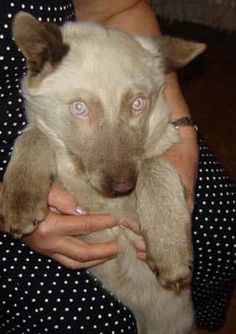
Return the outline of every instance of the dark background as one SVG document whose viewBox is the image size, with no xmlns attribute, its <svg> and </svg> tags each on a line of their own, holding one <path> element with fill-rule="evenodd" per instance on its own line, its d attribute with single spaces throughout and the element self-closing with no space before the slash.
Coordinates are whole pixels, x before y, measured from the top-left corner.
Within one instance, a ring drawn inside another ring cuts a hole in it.
<svg viewBox="0 0 236 334">
<path fill-rule="evenodd" d="M 170 22 L 158 16 L 162 31 L 165 34 L 176 36 L 207 43 L 207 51 L 179 72 L 179 78 L 182 89 L 192 115 L 198 126 L 201 134 L 207 141 L 209 145 L 213 150 L 220 161 L 232 177 L 236 180 L 236 32 L 221 31 L 204 26 L 190 23 L 182 23 L 175 21 Z M 220 331 L 214 332 L 199 331 L 198 334 L 212 333 L 223 334 L 236 334 L 236 290 L 234 290 L 233 298 L 230 303 L 224 328 Z"/>
</svg>

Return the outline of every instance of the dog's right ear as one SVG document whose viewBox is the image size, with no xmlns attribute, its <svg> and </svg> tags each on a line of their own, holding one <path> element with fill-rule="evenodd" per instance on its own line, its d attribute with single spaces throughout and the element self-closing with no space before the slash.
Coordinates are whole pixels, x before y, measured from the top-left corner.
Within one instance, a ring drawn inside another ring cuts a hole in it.
<svg viewBox="0 0 236 334">
<path fill-rule="evenodd" d="M 152 38 L 139 36 L 135 38 L 142 46 L 142 47 L 148 51 L 156 57 L 163 58 L 164 62 L 163 63 L 166 73 L 183 67 L 189 63 L 195 58 L 199 55 L 204 52 L 206 48 L 206 44 L 174 37 L 167 36 L 163 36 L 159 38 Z"/>
<path fill-rule="evenodd" d="M 28 13 L 23 12 L 19 12 L 15 17 L 13 23 L 13 35 L 16 42 L 26 58 L 28 63 L 28 67 L 31 75 L 33 76 L 38 74 L 46 67 L 50 69 L 60 62 L 63 57 L 65 56 L 69 49 L 68 45 L 63 43 L 62 35 L 60 29 L 55 25 L 48 23 L 44 23 L 40 22 Z"/>
<path fill-rule="evenodd" d="M 166 67 L 166 71 L 169 72 L 183 67 L 189 63 L 198 56 L 204 52 L 206 48 L 206 44 L 180 38 L 171 37 L 167 36 L 164 36 L 159 39 L 161 50 L 164 55 Z"/>
</svg>

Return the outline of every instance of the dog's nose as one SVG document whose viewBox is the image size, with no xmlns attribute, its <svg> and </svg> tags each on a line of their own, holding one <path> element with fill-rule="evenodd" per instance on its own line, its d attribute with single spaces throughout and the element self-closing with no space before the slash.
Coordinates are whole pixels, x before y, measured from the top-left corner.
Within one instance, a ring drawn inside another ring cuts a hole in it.
<svg viewBox="0 0 236 334">
<path fill-rule="evenodd" d="M 128 194 L 133 191 L 136 185 L 136 182 L 133 178 L 132 180 L 124 181 L 111 181 L 109 185 L 109 189 L 111 193 L 115 196 L 120 196 Z"/>
</svg>

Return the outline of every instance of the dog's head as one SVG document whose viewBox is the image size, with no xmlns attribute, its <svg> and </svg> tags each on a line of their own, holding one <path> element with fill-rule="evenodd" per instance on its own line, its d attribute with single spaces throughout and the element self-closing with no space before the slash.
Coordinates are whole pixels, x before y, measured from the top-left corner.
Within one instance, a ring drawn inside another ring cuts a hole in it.
<svg viewBox="0 0 236 334">
<path fill-rule="evenodd" d="M 133 38 L 121 32 L 114 30 L 108 30 L 91 23 L 69 23 L 60 28 L 47 23 L 41 23 L 28 14 L 19 13 L 14 20 L 13 31 L 15 39 L 27 59 L 28 65 L 28 74 L 24 81 L 23 88 L 30 120 L 37 126 L 58 145 L 63 145 L 93 186 L 106 196 L 116 196 L 126 194 L 134 189 L 140 166 L 144 158 L 163 153 L 176 139 L 175 130 L 169 125 L 169 111 L 163 95 L 165 84 L 166 58 L 171 66 L 176 62 L 181 66 L 191 60 L 203 49 L 203 45 L 183 42 L 174 42 L 155 41 L 145 38 Z M 165 48 L 167 57 L 162 56 Z M 182 43 L 180 47 L 176 47 L 178 43 Z M 182 54 L 178 57 L 180 49 Z"/>
</svg>

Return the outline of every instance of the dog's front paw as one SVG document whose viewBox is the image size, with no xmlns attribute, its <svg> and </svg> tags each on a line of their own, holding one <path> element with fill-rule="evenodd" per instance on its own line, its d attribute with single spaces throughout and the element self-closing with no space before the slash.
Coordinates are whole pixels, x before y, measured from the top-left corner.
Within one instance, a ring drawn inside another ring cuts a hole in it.
<svg viewBox="0 0 236 334">
<path fill-rule="evenodd" d="M 167 268 L 162 268 L 159 272 L 159 274 L 158 279 L 161 285 L 166 289 L 171 290 L 175 292 L 179 292 L 190 285 L 192 280 L 192 265 L 191 261 L 186 263 L 179 263 L 179 267 L 178 268 L 174 266 Z"/>
<path fill-rule="evenodd" d="M 150 251 L 148 254 L 148 263 L 151 269 L 157 277 L 161 285 L 166 289 L 173 290 L 174 292 L 178 292 L 190 285 L 192 278 L 192 260 L 193 262 L 192 250 L 188 247 L 180 247 L 174 249 L 172 248 L 168 251 L 162 253 L 162 254 Z"/>
<path fill-rule="evenodd" d="M 173 263 L 172 259 L 160 259 L 158 255 L 158 260 L 152 256 L 148 256 L 148 263 L 151 269 L 157 277 L 161 285 L 166 289 L 172 290 L 178 292 L 183 289 L 189 286 L 191 282 L 192 278 L 192 259 L 187 257 L 180 259 L 176 259 Z"/>
<path fill-rule="evenodd" d="M 12 235 L 16 238 L 20 238 L 24 235 L 32 233 L 36 228 L 38 223 L 44 219 L 47 213 L 47 196 L 41 192 L 37 192 L 37 188 L 35 191 L 20 190 L 11 185 L 7 185 L 4 187 L 1 206 L 1 214 L 4 225 L 4 230 Z"/>
</svg>

